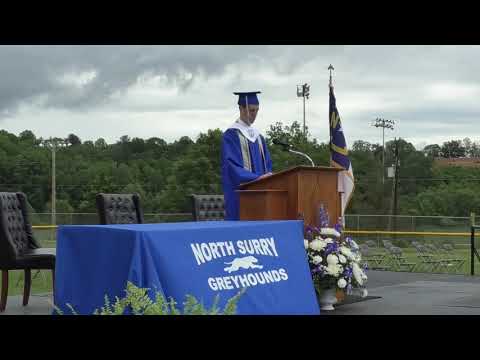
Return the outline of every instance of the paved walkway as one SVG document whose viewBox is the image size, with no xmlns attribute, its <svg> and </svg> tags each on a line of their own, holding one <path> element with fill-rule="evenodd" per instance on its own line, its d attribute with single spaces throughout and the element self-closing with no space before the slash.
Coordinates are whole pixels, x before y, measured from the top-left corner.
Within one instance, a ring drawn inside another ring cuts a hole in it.
<svg viewBox="0 0 480 360">
<path fill-rule="evenodd" d="M 480 276 L 473 277 L 461 275 L 431 274 L 379 271 L 368 271 L 369 278 L 368 285 L 369 295 L 382 297 L 378 299 L 374 299 L 345 305 L 337 306 L 335 311 L 329 312 L 322 312 L 323 315 L 480 315 Z M 6 310 L 3 314 L 8 315 L 50 315 L 53 310 L 51 293 L 42 295 L 31 295 L 28 307 L 22 307 L 22 296 L 13 296 L 9 297 Z"/>
<path fill-rule="evenodd" d="M 480 277 L 473 277 L 461 275 L 429 274 L 396 272 L 380 271 L 368 271 L 369 278 L 368 285 L 369 295 L 381 296 L 381 299 L 374 299 L 356 303 L 337 306 L 335 311 L 322 313 L 330 315 L 480 315 Z"/>
<path fill-rule="evenodd" d="M 5 312 L 0 313 L 0 315 L 48 315 L 52 314 L 53 309 L 52 302 L 53 304 L 53 299 L 51 294 L 43 294 L 41 295 L 30 295 L 29 303 L 28 306 L 22 306 L 22 296 L 10 296 L 9 295 Z"/>
</svg>

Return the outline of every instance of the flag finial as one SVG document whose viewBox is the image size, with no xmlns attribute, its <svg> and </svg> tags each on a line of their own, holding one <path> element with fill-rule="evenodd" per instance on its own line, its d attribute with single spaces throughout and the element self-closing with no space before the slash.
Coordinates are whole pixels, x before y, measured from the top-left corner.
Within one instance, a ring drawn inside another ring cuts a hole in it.
<svg viewBox="0 0 480 360">
<path fill-rule="evenodd" d="M 332 87 L 332 70 L 334 70 L 334 68 L 331 63 L 328 68 L 329 72 L 330 70 L 330 75 L 329 86 Z"/>
</svg>

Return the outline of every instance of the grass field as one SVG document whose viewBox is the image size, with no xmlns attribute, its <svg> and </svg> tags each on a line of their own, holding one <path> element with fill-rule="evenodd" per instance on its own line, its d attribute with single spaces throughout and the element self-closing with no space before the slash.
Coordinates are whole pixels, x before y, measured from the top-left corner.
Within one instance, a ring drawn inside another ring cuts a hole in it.
<svg viewBox="0 0 480 360">
<path fill-rule="evenodd" d="M 52 292 L 52 278 L 50 270 L 42 270 L 38 272 L 37 270 L 32 270 L 31 274 L 32 278 L 31 287 L 31 294 L 40 294 L 50 292 Z M 8 295 L 11 296 L 16 295 L 23 294 L 24 274 L 24 270 L 15 270 L 13 271 L 9 271 L 9 288 Z M 47 240 L 43 240 L 40 244 L 44 247 L 55 247 L 56 245 L 55 241 Z"/>
<path fill-rule="evenodd" d="M 38 274 L 36 270 L 32 270 L 32 277 L 31 294 L 40 294 L 45 293 L 52 292 L 52 284 L 51 271 L 47 271 L 41 270 Z M 9 271 L 9 290 L 8 295 L 10 296 L 23 294 L 23 284 L 24 274 L 23 270 L 17 270 L 15 271 Z"/>
</svg>

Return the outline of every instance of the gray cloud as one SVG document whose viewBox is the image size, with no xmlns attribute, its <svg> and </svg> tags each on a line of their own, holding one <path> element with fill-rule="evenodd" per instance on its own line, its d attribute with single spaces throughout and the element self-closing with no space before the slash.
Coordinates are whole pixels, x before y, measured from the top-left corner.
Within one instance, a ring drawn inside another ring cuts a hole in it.
<svg viewBox="0 0 480 360">
<path fill-rule="evenodd" d="M 392 118 L 399 121 L 395 132 L 388 135 L 428 142 L 464 135 L 475 139 L 480 110 L 477 100 L 480 94 L 480 74 L 477 63 L 480 53 L 480 46 L 287 46 L 283 45 L 255 46 L 196 46 L 0 46 L 0 117 L 5 128 L 17 131 L 31 129 L 43 136 L 65 136 L 65 132 L 75 132 L 85 139 L 93 139 L 102 136 L 111 141 L 127 132 L 130 126 L 135 136 L 149 137 L 156 128 L 162 137 L 172 140 L 180 134 L 195 137 L 199 130 L 226 126 L 236 115 L 235 100 L 231 92 L 241 90 L 262 90 L 262 108 L 258 124 L 263 130 L 277 121 L 288 123 L 302 118 L 301 100 L 295 94 L 296 85 L 305 81 L 311 83 L 311 98 L 307 103 L 308 124 L 314 136 L 322 140 L 328 137 L 327 119 L 328 105 L 328 63 L 335 65 L 334 80 L 338 105 L 349 144 L 358 138 L 377 143 L 379 131 L 368 124 L 376 117 Z M 114 132 L 108 135 L 94 131 L 101 120 L 103 128 Z M 114 133 L 121 118 L 122 134 Z M 161 81 L 151 83 L 157 76 Z"/>
<path fill-rule="evenodd" d="M 325 52 L 336 52 L 335 47 L 323 48 L 299 46 L 289 47 L 275 46 L 203 46 L 196 46 L 0 46 L 0 76 L 2 80 L 0 84 L 0 111 L 14 111 L 19 103 L 39 99 L 44 106 L 75 109 L 93 106 L 106 102 L 113 93 L 123 91 L 133 84 L 143 75 L 164 75 L 170 85 L 177 85 L 182 91 L 186 91 L 201 73 L 207 78 L 223 74 L 228 65 L 245 63 L 269 65 L 280 74 L 289 74 L 297 67 L 306 61 Z M 79 74 L 93 71 L 96 76 L 89 82 L 82 86 L 78 86 L 58 80 L 63 76 L 70 74 Z"/>
</svg>

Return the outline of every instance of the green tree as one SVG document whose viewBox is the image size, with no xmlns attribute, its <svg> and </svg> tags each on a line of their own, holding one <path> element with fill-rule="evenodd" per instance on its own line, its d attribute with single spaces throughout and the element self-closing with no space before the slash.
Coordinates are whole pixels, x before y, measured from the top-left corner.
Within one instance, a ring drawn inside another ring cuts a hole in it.
<svg viewBox="0 0 480 360">
<path fill-rule="evenodd" d="M 440 157 L 441 153 L 441 147 L 437 144 L 431 144 L 424 147 L 423 151 L 425 155 L 433 158 Z"/>
<path fill-rule="evenodd" d="M 453 141 L 444 142 L 442 145 L 440 155 L 445 158 L 452 158 L 465 157 L 466 153 L 466 149 L 463 145 L 461 140 L 451 140 Z"/>
<path fill-rule="evenodd" d="M 95 148 L 101 149 L 105 149 L 108 146 L 104 138 L 98 138 L 94 143 Z"/>
<path fill-rule="evenodd" d="M 79 137 L 74 134 L 69 134 L 67 138 L 68 143 L 72 146 L 82 145 L 80 144 L 82 143 Z"/>
<path fill-rule="evenodd" d="M 30 144 L 32 145 L 36 144 L 37 139 L 36 138 L 34 134 L 31 130 L 25 130 L 19 134 L 19 139 L 21 142 L 25 142 Z"/>
<path fill-rule="evenodd" d="M 70 204 L 68 200 L 62 199 L 56 199 L 55 204 L 57 214 L 58 213 L 70 213 L 75 212 L 73 208 Z M 51 201 L 48 201 L 46 206 L 46 210 L 47 212 L 51 212 L 52 210 Z"/>
</svg>

